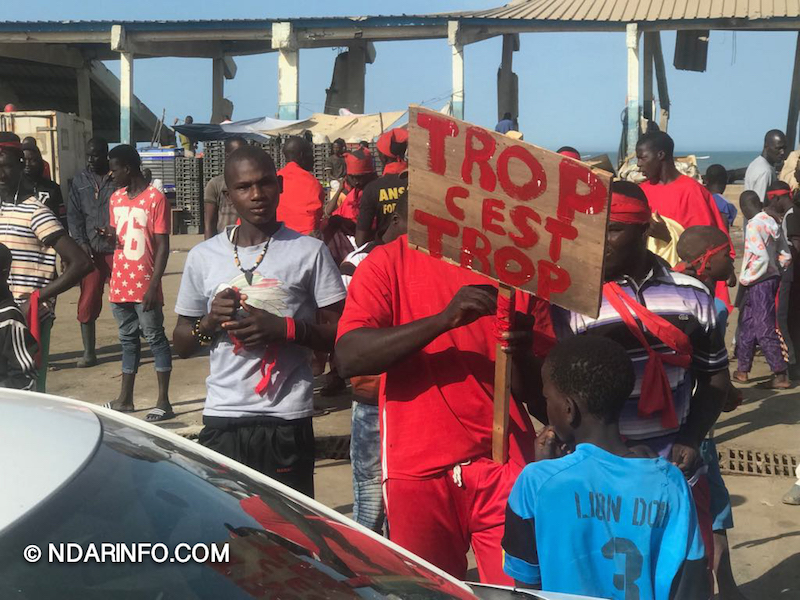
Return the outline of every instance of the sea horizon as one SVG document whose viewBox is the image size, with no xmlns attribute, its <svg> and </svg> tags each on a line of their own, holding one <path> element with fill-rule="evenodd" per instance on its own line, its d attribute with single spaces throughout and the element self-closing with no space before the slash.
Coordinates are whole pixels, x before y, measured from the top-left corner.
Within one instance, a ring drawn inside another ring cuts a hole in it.
<svg viewBox="0 0 800 600">
<path fill-rule="evenodd" d="M 713 164 L 720 164 L 728 170 L 745 168 L 760 154 L 761 150 L 693 150 L 677 149 L 674 154 L 679 157 L 693 155 L 697 158 L 698 167 L 701 173 L 705 173 L 706 169 Z M 591 151 L 581 152 L 584 158 L 597 155 L 606 154 L 610 157 L 612 164 L 616 165 L 618 151 L 601 150 L 599 151 Z"/>
</svg>

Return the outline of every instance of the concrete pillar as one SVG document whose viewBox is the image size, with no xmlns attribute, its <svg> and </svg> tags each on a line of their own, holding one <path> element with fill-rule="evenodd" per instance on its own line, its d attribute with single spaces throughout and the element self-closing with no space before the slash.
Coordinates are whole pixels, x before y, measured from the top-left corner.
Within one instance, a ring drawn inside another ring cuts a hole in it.
<svg viewBox="0 0 800 600">
<path fill-rule="evenodd" d="M 133 136 L 133 125 L 131 108 L 133 99 L 134 71 L 134 54 L 127 52 L 120 52 L 120 142 L 124 144 L 132 144 Z"/>
<path fill-rule="evenodd" d="M 76 72 L 78 99 L 78 115 L 90 121 L 92 120 L 91 85 L 90 74 L 88 67 L 76 68 Z"/>
<path fill-rule="evenodd" d="M 790 91 L 789 107 L 786 132 L 787 144 L 787 151 L 791 151 L 795 149 L 795 144 L 797 139 L 798 127 L 798 115 L 800 112 L 800 33 L 798 31 L 792 80 Z"/>
<path fill-rule="evenodd" d="M 627 140 L 626 157 L 620 158 L 627 158 L 634 154 L 639 135 L 639 32 L 637 23 L 627 24 L 626 32 L 627 58 Z"/>
<path fill-rule="evenodd" d="M 498 122 L 506 112 L 511 113 L 513 119 L 518 119 L 519 113 L 518 86 L 518 76 L 512 71 L 513 52 L 519 50 L 519 34 L 503 34 L 503 40 L 501 65 L 498 70 L 497 81 L 497 104 Z"/>
<path fill-rule="evenodd" d="M 451 47 L 452 53 L 452 81 L 451 104 L 454 117 L 458 119 L 464 119 L 464 103 L 465 99 L 464 88 L 464 45 L 460 39 L 459 32 L 460 25 L 458 21 L 448 21 L 448 42 Z"/>
<path fill-rule="evenodd" d="M 212 108 L 211 123 L 217 124 L 223 121 L 224 87 L 224 66 L 222 58 L 213 59 L 212 76 Z"/>
<path fill-rule="evenodd" d="M 373 42 L 360 42 L 349 46 L 348 50 L 338 55 L 335 62 L 331 86 L 326 91 L 326 99 L 325 110 L 326 114 L 338 114 L 340 108 L 345 108 L 357 114 L 363 114 L 365 103 L 365 86 L 366 64 L 372 64 L 377 56 Z"/>
<path fill-rule="evenodd" d="M 279 119 L 299 120 L 299 53 L 291 22 L 282 22 L 272 24 L 272 48 L 279 50 L 278 65 L 278 109 Z"/>
<path fill-rule="evenodd" d="M 643 79 L 642 102 L 642 114 L 644 118 L 650 121 L 654 121 L 655 110 L 654 91 L 654 35 L 658 35 L 658 32 L 648 32 L 643 34 L 642 38 L 643 44 Z"/>
</svg>

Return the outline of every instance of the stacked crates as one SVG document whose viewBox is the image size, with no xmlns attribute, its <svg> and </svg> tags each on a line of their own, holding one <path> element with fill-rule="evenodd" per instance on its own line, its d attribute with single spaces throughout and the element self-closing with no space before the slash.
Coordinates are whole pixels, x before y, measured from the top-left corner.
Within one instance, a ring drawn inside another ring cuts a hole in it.
<svg viewBox="0 0 800 600">
<path fill-rule="evenodd" d="M 325 171 L 326 163 L 332 152 L 332 144 L 322 143 L 324 144 L 314 144 L 313 148 L 314 164 L 313 173 L 317 180 L 326 187 L 329 185 Z"/>
<path fill-rule="evenodd" d="M 285 166 L 285 161 L 282 152 L 282 139 L 277 137 L 272 137 L 266 142 L 259 143 L 258 145 L 273 158 L 277 169 L 279 170 Z"/>
<path fill-rule="evenodd" d="M 224 170 L 225 156 L 224 142 L 220 141 L 215 141 L 211 142 L 204 142 L 204 152 L 202 169 L 203 177 L 203 185 L 207 184 L 209 180 L 218 175 L 222 174 Z"/>
<path fill-rule="evenodd" d="M 174 198 L 176 190 L 176 159 L 182 156 L 183 152 L 182 149 L 168 148 L 149 148 L 140 152 L 142 164 L 142 170 L 148 168 L 151 170 L 153 179 L 160 179 L 164 187 L 164 191 L 168 198 Z"/>
<path fill-rule="evenodd" d="M 182 220 L 180 230 L 189 233 L 201 233 L 203 229 L 203 216 L 204 212 L 203 199 L 204 188 L 203 171 L 203 159 L 195 158 L 179 157 L 176 161 L 176 207 L 182 211 L 180 215 Z"/>
</svg>

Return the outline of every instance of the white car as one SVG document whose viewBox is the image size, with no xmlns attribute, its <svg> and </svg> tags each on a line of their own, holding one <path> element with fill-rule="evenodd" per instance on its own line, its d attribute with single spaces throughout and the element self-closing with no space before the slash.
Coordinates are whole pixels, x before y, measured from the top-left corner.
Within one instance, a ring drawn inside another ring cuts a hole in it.
<svg viewBox="0 0 800 600">
<path fill-rule="evenodd" d="M 413 598 L 504 599 L 526 597 L 559 600 L 578 597 L 459 582 L 427 562 L 313 500 L 233 460 L 138 419 L 83 402 L 28 392 L 1 390 L 0 401 L 0 597 L 24 600 L 71 599 L 168 599 L 320 598 Z"/>
</svg>

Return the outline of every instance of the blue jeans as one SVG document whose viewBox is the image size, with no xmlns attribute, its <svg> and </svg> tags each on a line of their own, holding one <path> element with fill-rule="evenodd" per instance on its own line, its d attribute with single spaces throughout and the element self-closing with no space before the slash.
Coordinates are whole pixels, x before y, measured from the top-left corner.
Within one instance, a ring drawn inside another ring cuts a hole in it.
<svg viewBox="0 0 800 600">
<path fill-rule="evenodd" d="M 141 345 L 140 334 L 143 334 L 149 345 L 154 357 L 156 372 L 168 372 L 172 370 L 172 363 L 171 350 L 163 326 L 163 313 L 160 305 L 151 311 L 143 312 L 141 303 L 112 303 L 112 311 L 118 325 L 119 337 L 122 348 L 122 374 L 137 374 L 141 356 Z"/>
<path fill-rule="evenodd" d="M 382 490 L 382 474 L 380 454 L 379 411 L 378 406 L 353 401 L 352 406 L 352 426 L 350 452 L 353 474 L 353 490 L 354 494 L 353 519 L 360 524 L 378 533 L 382 533 L 385 519 Z"/>
<path fill-rule="evenodd" d="M 708 468 L 708 480 L 710 491 L 710 508 L 713 521 L 713 531 L 733 529 L 732 507 L 729 493 L 726 487 L 720 471 L 719 459 L 716 445 L 713 439 L 709 437 L 703 441 L 700 447 L 700 454 Z"/>
</svg>

